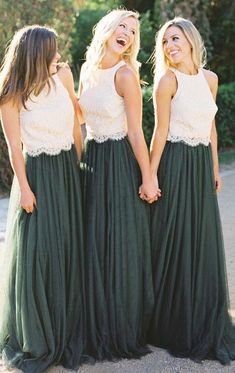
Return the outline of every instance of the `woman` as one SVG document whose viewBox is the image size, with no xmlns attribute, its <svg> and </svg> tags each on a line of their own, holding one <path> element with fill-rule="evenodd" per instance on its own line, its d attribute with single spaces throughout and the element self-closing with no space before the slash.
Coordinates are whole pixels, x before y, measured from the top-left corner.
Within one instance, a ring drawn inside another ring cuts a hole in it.
<svg viewBox="0 0 235 373">
<path fill-rule="evenodd" d="M 83 157 L 84 184 L 83 188 L 84 196 L 86 260 L 87 332 L 87 353 L 99 360 L 123 357 L 131 358 L 139 357 L 149 351 L 145 346 L 145 336 L 153 304 L 153 294 L 150 249 L 149 224 L 149 212 L 147 204 L 138 198 L 138 187 L 142 182 L 143 198 L 154 198 L 158 191 L 150 174 L 150 163 L 141 125 L 142 105 L 138 71 L 139 65 L 136 59 L 139 49 L 139 28 L 138 15 L 134 12 L 123 10 L 114 10 L 102 18 L 96 26 L 94 36 L 86 56 L 86 61 L 82 68 L 80 90 L 80 103 L 87 129 L 87 137 Z"/>
<path fill-rule="evenodd" d="M 158 176 L 162 197 L 151 209 L 151 226 L 155 296 L 155 305 L 149 333 L 151 343 L 168 349 L 173 355 L 200 360 L 207 358 L 218 359 L 223 365 L 235 358 L 235 331 L 228 314 L 228 299 L 221 226 L 216 194 L 221 188 L 217 150 L 217 137 L 214 117 L 217 110 L 215 102 L 218 80 L 216 74 L 203 68 L 205 64 L 205 49 L 199 33 L 190 21 L 182 18 L 176 18 L 166 23 L 160 30 L 156 38 L 155 59 L 156 59 L 154 100 L 156 115 L 156 125 L 151 147 L 151 169 L 153 174 Z"/>
<path fill-rule="evenodd" d="M 51 29 L 39 26 L 29 26 L 20 30 L 15 34 L 5 57 L 5 61 L 0 74 L 0 103 L 3 127 L 9 150 L 10 159 L 15 175 L 11 199 L 13 214 L 7 225 L 12 228 L 7 239 L 8 270 L 5 272 L 6 286 L 1 303 L 2 308 L 0 342 L 0 352 L 5 363 L 11 367 L 16 367 L 25 372 L 44 372 L 51 365 L 61 364 L 67 368 L 75 368 L 79 365 L 83 347 L 83 241 L 80 184 L 77 161 L 81 154 L 81 146 L 80 127 L 74 122 L 76 105 L 72 74 L 68 68 L 64 67 L 57 72 L 57 67 L 60 56 L 57 50 L 56 33 Z M 15 193 L 20 196 L 15 201 Z"/>
</svg>

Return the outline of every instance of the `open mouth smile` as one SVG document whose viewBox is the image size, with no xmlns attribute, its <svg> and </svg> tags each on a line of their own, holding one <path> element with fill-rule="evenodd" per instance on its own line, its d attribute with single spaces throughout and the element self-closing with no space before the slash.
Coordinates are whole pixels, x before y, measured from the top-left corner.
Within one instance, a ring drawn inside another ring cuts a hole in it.
<svg viewBox="0 0 235 373">
<path fill-rule="evenodd" d="M 128 41 L 123 38 L 118 38 L 117 37 L 116 42 L 123 47 L 126 46 L 127 42 Z"/>
<path fill-rule="evenodd" d="M 179 52 L 178 50 L 173 50 L 175 51 L 172 51 L 168 54 L 171 56 L 173 56 Z"/>
</svg>

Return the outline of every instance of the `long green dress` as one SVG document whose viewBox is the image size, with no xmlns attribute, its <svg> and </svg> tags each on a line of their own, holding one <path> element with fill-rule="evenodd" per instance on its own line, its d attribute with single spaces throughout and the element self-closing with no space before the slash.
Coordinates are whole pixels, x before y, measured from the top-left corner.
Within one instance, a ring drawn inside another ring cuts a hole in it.
<svg viewBox="0 0 235 373">
<path fill-rule="evenodd" d="M 190 76 L 173 69 L 178 83 L 178 90 L 171 104 L 171 114 L 168 138 L 160 163 L 158 175 L 162 196 L 157 203 L 151 207 L 151 230 L 153 270 L 155 293 L 155 305 L 149 332 L 149 343 L 168 349 L 173 355 L 181 357 L 189 357 L 196 360 L 201 360 L 207 358 L 217 359 L 223 364 L 228 364 L 230 360 L 235 359 L 235 330 L 228 313 L 229 306 L 222 232 L 213 173 L 210 139 L 211 124 L 216 111 L 216 107 L 202 69 L 196 75 Z"/>
<path fill-rule="evenodd" d="M 82 161 L 83 179 L 85 238 L 86 251 L 85 258 L 86 278 L 87 334 L 86 353 L 96 359 L 101 360 L 106 359 L 110 360 L 123 357 L 132 358 L 139 357 L 150 351 L 146 346 L 146 334 L 153 305 L 153 293 L 149 222 L 149 206 L 138 197 L 138 189 L 141 183 L 141 175 L 138 165 L 127 137 L 127 125 L 123 98 L 118 95 L 115 89 L 114 81 L 116 72 L 125 63 L 122 61 L 113 67 L 105 70 L 97 69 L 93 82 L 82 75 L 83 92 L 80 101 L 87 125 L 87 137 Z"/>
<path fill-rule="evenodd" d="M 15 178 L 10 202 L 11 210 L 8 221 L 8 232 L 6 240 L 6 258 L 4 272 L 5 286 L 1 294 L 1 317 L 0 348 L 1 356 L 7 366 L 17 368 L 28 373 L 42 373 L 50 366 L 60 364 L 68 368 L 77 368 L 80 364 L 84 343 L 84 322 L 83 261 L 83 227 L 81 189 L 76 153 L 73 143 L 73 107 L 67 92 L 60 81 L 59 76 L 54 76 L 55 85 L 48 94 L 46 88 L 36 97 L 26 103 L 28 110 L 22 109 L 20 115 L 21 134 L 25 149 L 25 162 L 28 181 L 37 201 L 37 207 L 32 214 L 27 214 L 20 206 L 18 197 L 20 191 Z"/>
</svg>

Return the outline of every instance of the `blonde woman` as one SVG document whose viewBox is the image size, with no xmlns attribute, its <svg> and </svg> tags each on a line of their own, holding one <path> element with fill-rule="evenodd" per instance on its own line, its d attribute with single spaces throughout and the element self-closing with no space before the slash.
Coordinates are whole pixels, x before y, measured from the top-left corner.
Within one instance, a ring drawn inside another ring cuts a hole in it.
<svg viewBox="0 0 235 373">
<path fill-rule="evenodd" d="M 60 364 L 67 368 L 78 368 L 83 350 L 83 241 L 80 184 L 77 161 L 81 154 L 81 144 L 80 129 L 74 120 L 76 105 L 72 74 L 68 68 L 61 68 L 57 73 L 57 66 L 60 56 L 57 50 L 57 38 L 55 32 L 49 28 L 38 26 L 28 26 L 18 31 L 13 38 L 5 57 L 5 61 L 0 74 L 0 104 L 3 128 L 9 149 L 9 155 L 15 175 L 10 203 L 12 207 L 13 215 L 8 224 L 11 229 L 7 238 L 8 271 L 4 267 L 4 276 L 6 280 L 5 292 L 0 301 L 2 310 L 0 336 L 0 353 L 7 366 L 16 367 L 27 373 L 45 372 L 49 366 Z"/>
<path fill-rule="evenodd" d="M 216 74 L 203 68 L 205 64 L 205 49 L 199 33 L 190 21 L 182 18 L 176 18 L 163 25 L 156 38 L 154 103 L 156 119 L 156 125 L 151 147 L 151 167 L 153 175 L 157 175 L 162 193 L 161 199 L 151 207 L 151 227 L 155 294 L 155 306 L 149 332 L 149 342 L 158 346 L 166 348 L 176 356 L 187 357 L 201 361 L 206 358 L 218 359 L 223 365 L 235 358 L 235 331 L 228 314 L 228 299 L 221 226 L 216 194 L 221 188 L 217 151 L 217 137 L 214 117 L 217 110 L 215 102 L 218 80 Z"/>
<path fill-rule="evenodd" d="M 87 138 L 83 155 L 85 231 L 86 257 L 87 335 L 87 352 L 99 360 L 121 357 L 133 358 L 145 354 L 148 350 L 145 345 L 145 337 L 153 304 L 153 296 L 149 228 L 149 212 L 147 204 L 138 197 L 139 186 L 142 182 L 143 198 L 155 198 L 158 192 L 150 172 L 150 163 L 141 125 L 142 103 L 139 79 L 137 56 L 139 48 L 139 23 L 137 13 L 125 10 L 114 10 L 102 18 L 96 26 L 93 39 L 88 49 L 85 63 L 82 68 L 80 90 L 80 103 L 87 129 Z"/>
</svg>

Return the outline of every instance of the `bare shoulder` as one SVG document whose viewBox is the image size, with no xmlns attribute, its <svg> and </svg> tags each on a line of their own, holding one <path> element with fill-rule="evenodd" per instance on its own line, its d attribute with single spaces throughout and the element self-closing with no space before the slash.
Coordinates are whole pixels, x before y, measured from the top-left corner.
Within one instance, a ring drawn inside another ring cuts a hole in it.
<svg viewBox="0 0 235 373">
<path fill-rule="evenodd" d="M 177 88 L 177 83 L 175 75 L 171 70 L 167 70 L 165 74 L 161 77 L 155 89 L 156 93 L 161 93 L 168 94 L 172 96 L 174 96 L 176 92 Z"/>
<path fill-rule="evenodd" d="M 122 66 L 117 70 L 116 77 L 116 79 L 120 82 L 127 83 L 136 82 L 138 81 L 137 76 L 135 72 L 131 66 L 127 64 L 126 64 Z"/>
<path fill-rule="evenodd" d="M 212 91 L 217 89 L 218 83 L 218 78 L 217 74 L 209 70 L 203 69 L 202 70 L 202 71 L 210 87 L 210 88 Z"/>
<path fill-rule="evenodd" d="M 123 97 L 125 97 L 129 94 L 130 90 L 134 93 L 140 92 L 140 83 L 136 73 L 130 65 L 125 64 L 117 70 L 116 74 L 115 83 L 116 89 L 119 95 Z"/>
</svg>

